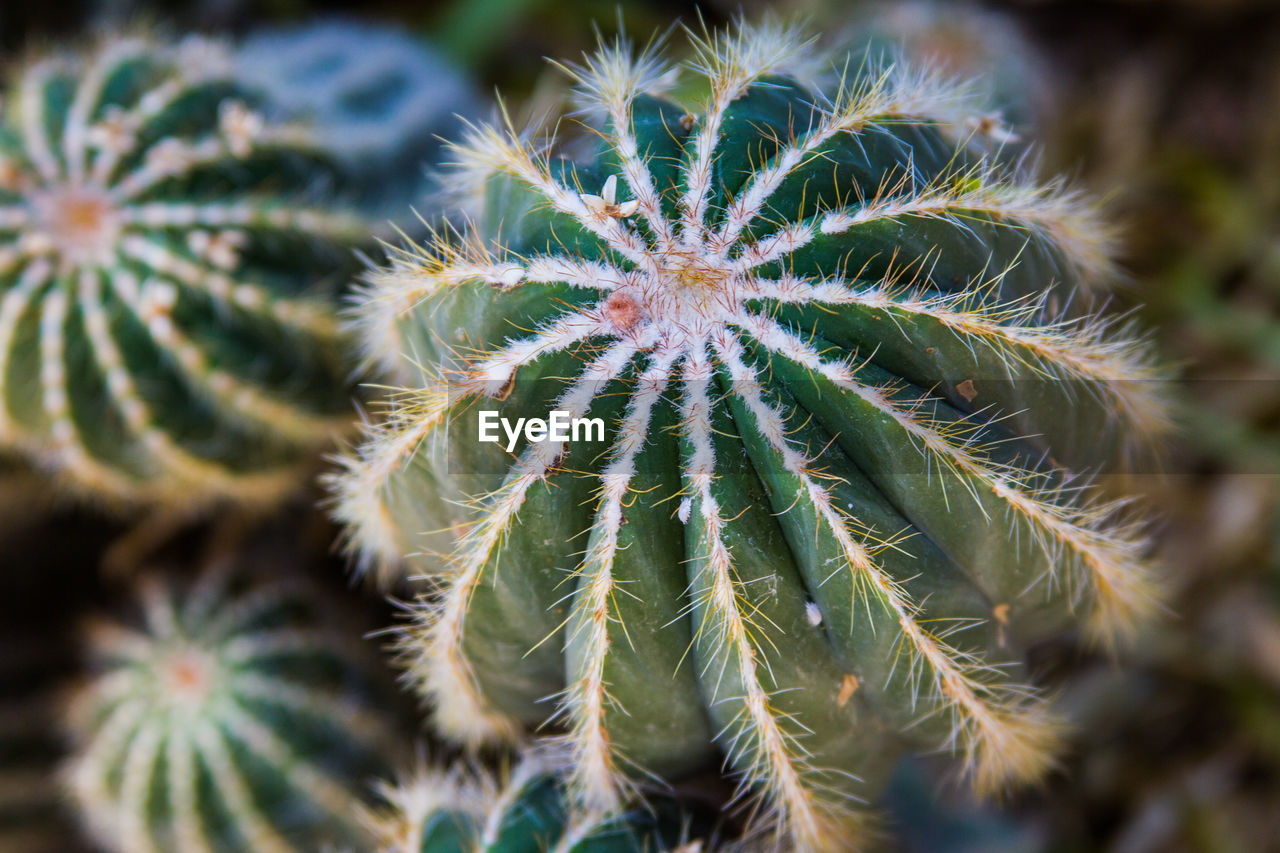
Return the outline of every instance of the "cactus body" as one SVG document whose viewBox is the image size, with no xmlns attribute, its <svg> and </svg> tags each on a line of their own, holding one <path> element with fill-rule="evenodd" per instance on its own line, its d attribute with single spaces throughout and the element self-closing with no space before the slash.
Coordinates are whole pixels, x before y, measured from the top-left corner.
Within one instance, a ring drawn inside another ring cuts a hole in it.
<svg viewBox="0 0 1280 853">
<path fill-rule="evenodd" d="M 337 174 L 327 158 L 300 129 L 267 121 L 242 86 L 233 81 L 224 52 L 215 45 L 190 39 L 176 45 L 140 38 L 113 39 L 82 55 L 54 55 L 18 68 L 0 114 L 0 443 L 35 457 L 84 491 L 111 501 L 193 504 L 214 500 L 269 501 L 296 487 L 300 471 L 348 421 L 347 370 L 339 357 L 333 303 L 321 290 L 342 283 L 351 244 L 366 231 L 356 218 L 316 202 Z"/>
<path fill-rule="evenodd" d="M 328 20 L 297 27 L 266 30 L 248 37 L 237 53 L 237 74 L 292 116 L 305 121 L 319 132 L 347 170 L 359 176 L 359 202 L 378 228 L 388 216 L 406 228 L 415 226 L 410 207 L 421 209 L 429 190 L 424 166 L 439 150 L 439 137 L 452 135 L 459 125 L 458 115 L 473 114 L 480 99 L 462 75 L 420 41 L 396 29 L 343 20 Z"/>
<path fill-rule="evenodd" d="M 382 853 L 551 853 L 659 853 L 663 851 L 699 851 L 703 848 L 684 841 L 685 825 L 670 813 L 635 812 L 589 818 L 574 815 L 573 803 L 553 763 L 531 755 L 515 767 L 502 785 L 486 775 L 467 777 L 458 772 L 422 771 L 402 784 L 386 787 L 382 793 L 390 806 L 376 813 L 372 822 Z"/>
<path fill-rule="evenodd" d="M 855 77 L 817 92 L 789 73 L 800 43 L 779 27 L 746 28 L 701 42 L 693 70 L 705 76 L 706 101 L 678 105 L 662 95 L 673 72 L 652 55 L 607 46 L 574 71 L 603 140 L 594 158 L 560 161 L 508 129 L 483 127 L 456 147 L 459 177 L 486 192 L 486 214 L 408 256 L 372 282 L 361 311 L 370 357 L 398 369 L 408 386 L 338 480 L 338 511 L 366 559 L 447 552 L 445 565 L 420 556 L 413 567 L 440 576 L 440 591 L 424 598 L 404 639 L 405 658 L 445 733 L 470 744 L 509 739 L 544 721 L 553 695 L 573 757 L 576 794 L 605 811 L 627 802 L 635 768 L 675 776 L 707 760 L 717 743 L 745 784 L 759 792 L 786 848 L 847 850 L 861 837 L 848 796 L 871 796 L 902 748 L 955 751 L 985 791 L 1040 775 L 1052 756 L 1058 725 L 1019 668 L 1023 643 L 1072 623 L 1109 637 L 1137 622 L 1152 604 L 1141 542 L 1104 507 L 1084 500 L 1057 465 L 1082 466 L 1132 427 L 1153 424 L 1142 356 L 1096 321 L 1048 319 L 1079 285 L 1107 273 L 1105 244 L 1084 207 L 1059 191 L 1006 175 L 946 139 L 969 115 L 945 85 L 907 72 Z M 513 450 L 478 441 L 480 410 L 495 410 L 510 423 L 559 411 L 606 421 L 604 441 L 520 441 Z"/>
<path fill-rule="evenodd" d="M 71 701 L 69 722 L 76 748 L 64 775 L 91 836 L 106 849 L 118 851 L 309 851 L 352 844 L 363 850 L 368 840 L 356 814 L 370 777 L 382 772 L 390 727 L 376 709 L 366 661 L 349 652 L 353 641 L 327 624 L 332 614 L 318 606 L 313 591 L 284 580 L 254 585 L 234 573 L 214 568 L 182 590 L 153 578 L 143 583 L 139 625 L 101 624 L 91 632 L 89 652 L 98 673 Z"/>
</svg>

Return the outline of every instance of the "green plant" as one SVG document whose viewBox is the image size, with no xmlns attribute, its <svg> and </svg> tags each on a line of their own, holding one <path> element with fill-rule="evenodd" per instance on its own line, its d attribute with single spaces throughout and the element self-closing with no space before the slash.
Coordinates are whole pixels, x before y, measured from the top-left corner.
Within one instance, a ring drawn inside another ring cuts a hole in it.
<svg viewBox="0 0 1280 853">
<path fill-rule="evenodd" d="M 704 849 L 696 843 L 683 842 L 686 826 L 671 814 L 640 811 L 613 815 L 577 815 L 555 762 L 537 755 L 525 757 L 501 783 L 485 773 L 463 774 L 458 767 L 448 771 L 424 769 L 401 784 L 384 786 L 382 794 L 387 806 L 371 813 L 371 823 L 383 853 L 549 853 L 655 853 L 678 850 L 695 853 Z"/>
<path fill-rule="evenodd" d="M 300 471 L 350 422 L 347 371 L 341 359 L 333 302 L 322 290 L 342 283 L 351 245 L 369 233 L 361 221 L 323 200 L 338 176 L 327 155 L 301 128 L 273 122 L 256 108 L 254 95 L 235 82 L 223 49 L 192 37 L 175 44 L 141 36 L 106 39 L 90 52 L 54 54 L 17 67 L 0 119 L 0 445 L 24 451 L 81 490 L 112 503 L 162 502 L 188 506 L 222 499 L 251 502 L 273 501 L 298 486 Z"/>
<path fill-rule="evenodd" d="M 260 584 L 224 566 L 212 566 L 182 588 L 150 576 L 141 583 L 139 620 L 131 624 L 100 623 L 90 632 L 88 650 L 97 674 L 70 699 L 68 723 L 76 747 L 65 771 L 68 788 L 91 836 L 106 849 L 118 851 L 314 851 L 326 845 L 354 844 L 359 850 L 368 840 L 356 813 L 370 778 L 385 770 L 392 730 L 378 700 L 379 692 L 354 637 L 335 628 L 333 614 L 307 586 L 284 577 Z"/>
<path fill-rule="evenodd" d="M 587 807 L 608 812 L 629 803 L 638 771 L 676 776 L 708 761 L 717 743 L 783 844 L 800 850 L 847 849 L 864 837 L 855 800 L 872 796 L 903 748 L 957 752 L 981 791 L 1040 777 L 1052 759 L 1060 728 L 1021 665 L 1026 644 L 1074 624 L 1108 642 L 1141 622 L 1154 602 L 1141 538 L 1116 505 L 1093 501 L 1083 487 L 1085 472 L 1162 423 L 1143 352 L 1106 321 L 1063 312 L 1111 273 L 1106 235 L 1089 207 L 1063 190 L 1008 173 L 947 139 L 973 116 L 955 90 L 929 74 L 847 65 L 852 75 L 826 85 L 798 62 L 805 44 L 784 27 L 760 25 L 700 39 L 691 64 L 706 98 L 682 105 L 663 95 L 678 73 L 650 52 L 609 45 L 572 70 L 598 144 L 571 161 L 506 127 L 478 127 L 456 146 L 453 185 L 472 188 L 466 217 L 371 280 L 359 313 L 368 356 L 407 384 L 336 481 L 337 513 L 364 561 L 388 566 L 405 557 L 440 585 L 422 598 L 401 644 L 407 666 L 445 734 L 469 745 L 514 740 L 555 712 L 571 754 L 573 792 Z M 478 440 L 482 409 L 507 418 L 602 418 L 604 442 L 517 441 L 513 450 Z"/>
</svg>

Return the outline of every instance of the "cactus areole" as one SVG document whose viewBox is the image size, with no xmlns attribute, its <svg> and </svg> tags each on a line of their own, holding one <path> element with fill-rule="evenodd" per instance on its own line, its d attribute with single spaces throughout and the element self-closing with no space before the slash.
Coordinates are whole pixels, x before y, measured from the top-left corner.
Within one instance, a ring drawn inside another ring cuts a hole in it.
<svg viewBox="0 0 1280 853">
<path fill-rule="evenodd" d="M 271 121 L 243 85 L 234 82 L 226 53 L 214 43 L 191 39 L 176 44 L 132 37 L 107 39 L 84 55 L 58 54 L 18 67 L 0 110 L 0 448 L 27 453 L 83 492 L 111 503 L 268 502 L 292 491 L 321 448 L 349 423 L 348 368 L 339 356 L 335 303 L 318 288 L 341 284 L 351 265 L 349 248 L 368 233 L 364 223 L 324 202 L 339 173 L 304 129 Z"/>
<path fill-rule="evenodd" d="M 474 214 L 371 281 L 361 310 L 368 352 L 409 384 L 338 480 L 340 513 L 367 559 L 420 554 L 413 567 L 440 576 L 403 638 L 406 660 L 445 732 L 469 744 L 509 739 L 553 716 L 573 754 L 571 775 L 585 806 L 610 809 L 626 802 L 641 771 L 677 775 L 723 752 L 786 849 L 849 849 L 860 837 L 854 798 L 871 796 L 902 748 L 955 751 L 983 790 L 1037 777 L 1050 762 L 1059 728 L 1020 668 L 1021 649 L 1042 633 L 1077 624 L 1098 638 L 1122 632 L 1147 612 L 1152 597 L 1139 540 L 1110 507 L 1087 500 L 1070 473 L 1157 418 L 1140 382 L 1149 373 L 1139 351 L 1096 319 L 1052 319 L 1079 285 L 1107 274 L 1105 243 L 1085 206 L 1060 190 L 1006 174 L 983 157 L 980 139 L 957 148 L 950 133 L 971 115 L 955 91 L 924 74 L 860 71 L 823 87 L 795 66 L 801 47 L 790 32 L 767 25 L 700 39 L 689 67 L 706 97 L 683 105 L 663 95 L 677 73 L 653 55 L 608 45 L 572 70 L 599 145 L 570 161 L 507 128 L 478 128 L 455 147 L 458 186 L 475 187 Z M 512 452 L 476 440 L 479 412 L 544 419 L 551 410 L 607 421 L 604 442 L 525 441 Z"/>
</svg>

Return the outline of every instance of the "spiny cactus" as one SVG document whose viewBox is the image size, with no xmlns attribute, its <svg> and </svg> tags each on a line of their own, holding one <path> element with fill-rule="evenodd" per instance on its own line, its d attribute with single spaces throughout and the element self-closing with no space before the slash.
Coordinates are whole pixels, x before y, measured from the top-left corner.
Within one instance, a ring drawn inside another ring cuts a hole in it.
<svg viewBox="0 0 1280 853">
<path fill-rule="evenodd" d="M 852 798 L 872 796 L 902 748 L 957 752 L 982 791 L 1038 777 L 1051 762 L 1060 728 L 1019 664 L 1026 642 L 1073 624 L 1106 639 L 1139 625 L 1154 600 L 1141 539 L 1113 505 L 1090 501 L 1070 473 L 1160 422 L 1143 353 L 1100 319 L 1054 319 L 1080 286 L 1109 275 L 1107 241 L 1087 206 L 1062 190 L 1003 173 L 945 138 L 971 115 L 951 88 L 926 74 L 863 71 L 817 90 L 790 73 L 804 45 L 791 30 L 766 24 L 699 39 L 691 71 L 705 77 L 705 101 L 679 105 L 663 95 L 677 73 L 654 54 L 608 45 L 572 70 L 601 143 L 593 155 L 566 162 L 507 127 L 478 127 L 454 148 L 459 182 L 486 194 L 484 216 L 440 235 L 372 280 L 360 311 L 369 358 L 395 369 L 407 385 L 336 481 L 338 512 L 364 560 L 411 558 L 415 569 L 439 577 L 439 591 L 424 597 L 402 642 L 407 665 L 445 734 L 469 744 L 514 740 L 555 712 L 572 753 L 574 794 L 603 811 L 628 803 L 636 771 L 676 775 L 704 762 L 717 742 L 789 849 L 848 849 L 862 839 Z M 506 418 L 603 418 L 604 442 L 520 439 L 514 452 L 477 439 L 484 409 Z"/>
<path fill-rule="evenodd" d="M 363 850 L 368 840 L 356 812 L 370 778 L 384 770 L 391 729 L 374 700 L 378 697 L 364 659 L 352 652 L 354 639 L 330 626 L 331 615 L 305 586 L 283 579 L 257 584 L 227 568 L 213 567 L 182 589 L 152 576 L 142 583 L 140 624 L 98 623 L 91 632 L 88 649 L 98 674 L 70 700 L 69 724 L 76 746 L 64 778 L 93 839 L 114 851 L 311 851 L 350 843 Z"/>
<path fill-rule="evenodd" d="M 49 56 L 17 68 L 0 120 L 0 445 L 22 450 L 64 475 L 71 484 L 110 501 L 196 504 L 216 499 L 269 501 L 292 489 L 319 449 L 348 423 L 347 369 L 339 358 L 334 309 L 319 287 L 341 283 L 350 245 L 367 232 L 358 219 L 316 201 L 336 174 L 327 157 L 300 129 L 267 121 L 243 86 L 234 82 L 224 50 L 192 38 L 175 45 L 143 37 L 106 39 L 94 51 Z"/>
<path fill-rule="evenodd" d="M 557 771 L 557 762 L 532 754 L 521 760 L 501 785 L 487 773 L 464 774 L 459 767 L 448 771 L 423 769 L 402 784 L 384 786 L 382 793 L 388 806 L 369 813 L 380 853 L 555 853 L 702 853 L 702 843 L 686 841 L 687 823 L 670 813 L 644 812 L 588 816 L 575 815 L 573 804 Z"/>
<path fill-rule="evenodd" d="M 481 100 L 463 75 L 419 40 L 395 28 L 339 19 L 253 33 L 236 53 L 237 74 L 289 113 L 317 130 L 347 170 L 359 176 L 358 200 L 379 229 L 389 217 L 401 227 L 415 227 L 411 207 L 427 212 L 424 202 L 430 190 L 425 165 L 439 151 L 439 137 L 453 134 L 461 124 L 456 115 L 474 114 Z"/>
</svg>

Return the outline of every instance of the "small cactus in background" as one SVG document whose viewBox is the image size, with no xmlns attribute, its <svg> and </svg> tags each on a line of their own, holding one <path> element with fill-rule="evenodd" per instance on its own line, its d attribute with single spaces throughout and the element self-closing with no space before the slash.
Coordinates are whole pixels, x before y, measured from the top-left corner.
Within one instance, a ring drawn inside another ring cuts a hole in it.
<svg viewBox="0 0 1280 853">
<path fill-rule="evenodd" d="M 533 755 L 525 757 L 501 784 L 486 773 L 464 774 L 459 767 L 448 771 L 424 769 L 400 784 L 384 786 L 382 793 L 387 806 L 371 813 L 371 826 L 377 838 L 380 853 L 563 853 L 658 853 L 662 852 L 707 853 L 701 843 L 687 841 L 688 824 L 669 809 L 589 816 L 575 815 L 572 801 L 557 770 L 557 762 Z"/>
<path fill-rule="evenodd" d="M 306 586 L 284 579 L 255 584 L 235 572 L 215 565 L 181 589 L 152 576 L 142 582 L 140 624 L 97 624 L 90 633 L 88 650 L 98 674 L 71 699 L 69 723 L 76 747 L 64 777 L 90 835 L 106 849 L 131 853 L 146 851 L 311 851 L 350 844 L 364 850 L 368 840 L 356 812 L 371 777 L 384 771 L 391 729 L 376 703 L 377 691 L 355 637 L 333 629 L 332 615 Z"/>
<path fill-rule="evenodd" d="M 421 41 L 396 28 L 343 20 L 324 20 L 301 26 L 263 30 L 248 37 L 236 53 L 237 74 L 288 114 L 315 129 L 347 171 L 359 177 L 359 201 L 377 228 L 389 217 L 408 229 L 416 226 L 411 207 L 427 212 L 423 205 L 430 191 L 426 166 L 439 149 L 439 137 L 453 134 L 460 124 L 457 114 L 474 114 L 481 99 L 462 75 Z"/>
<path fill-rule="evenodd" d="M 192 38 L 175 45 L 134 36 L 107 40 L 86 54 L 56 54 L 17 68 L 0 114 L 0 446 L 22 450 L 83 491 L 113 503 L 166 502 L 192 506 L 218 499 L 265 503 L 297 488 L 301 469 L 349 422 L 348 368 L 342 364 L 332 299 L 321 287 L 342 284 L 352 245 L 368 232 L 358 219 L 317 201 L 337 175 L 327 156 L 297 127 L 274 123 L 256 108 L 252 94 L 234 81 L 224 49 Z"/>
<path fill-rule="evenodd" d="M 847 850 L 864 837 L 854 800 L 872 796 L 902 748 L 958 752 L 980 790 L 1039 778 L 1053 758 L 1060 726 L 1021 668 L 1021 650 L 1035 638 L 1077 623 L 1104 640 L 1131 630 L 1153 607 L 1143 543 L 1112 506 L 1089 501 L 1064 466 L 1085 469 L 1129 434 L 1159 427 L 1143 354 L 1101 320 L 1060 320 L 1061 304 L 1110 272 L 1106 241 L 1088 208 L 1061 190 L 1007 174 L 946 138 L 971 115 L 952 89 L 926 74 L 866 69 L 818 91 L 791 72 L 804 43 L 784 27 L 745 27 L 701 40 L 691 68 L 706 79 L 704 101 L 681 105 L 663 95 L 677 73 L 653 54 L 608 45 L 573 71 L 601 141 L 595 155 L 567 162 L 508 128 L 479 127 L 455 147 L 459 181 L 483 193 L 488 205 L 477 222 L 461 221 L 372 281 L 360 312 L 369 355 L 410 384 L 337 480 L 337 511 L 366 560 L 418 555 L 413 568 L 438 576 L 439 590 L 423 597 L 402 643 L 407 664 L 445 734 L 470 745 L 513 740 L 552 715 L 564 724 L 575 798 L 604 813 L 629 803 L 638 771 L 677 775 L 703 763 L 717 742 L 786 847 Z M 478 440 L 481 409 L 506 418 L 599 417 L 607 424 L 604 442 L 521 440 L 513 451 Z"/>
</svg>

